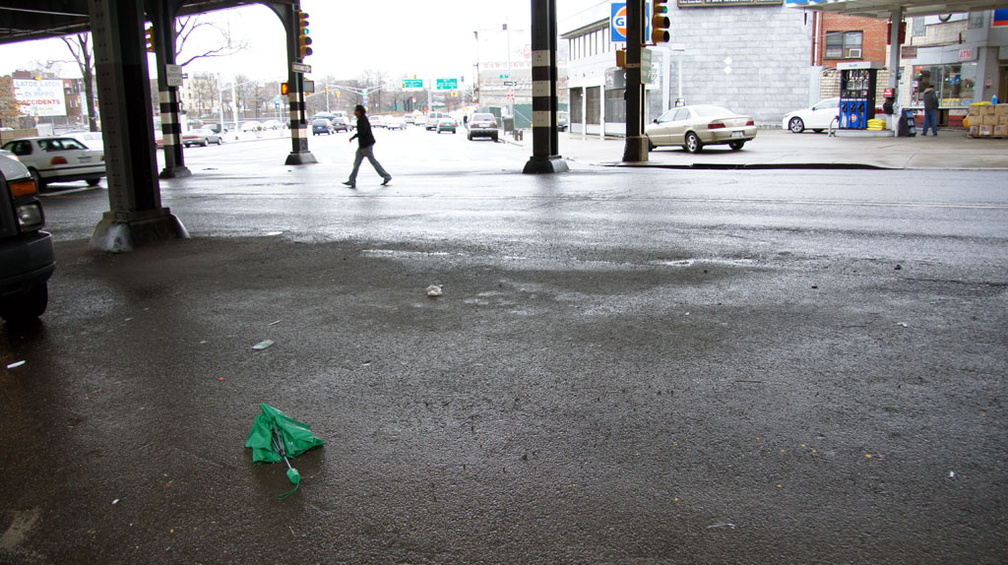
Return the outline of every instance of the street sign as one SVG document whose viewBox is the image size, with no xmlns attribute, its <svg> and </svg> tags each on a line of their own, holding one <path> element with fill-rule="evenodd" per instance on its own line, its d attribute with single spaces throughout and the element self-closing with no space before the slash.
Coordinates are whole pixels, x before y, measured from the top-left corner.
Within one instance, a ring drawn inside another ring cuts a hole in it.
<svg viewBox="0 0 1008 565">
<path fill-rule="evenodd" d="M 497 78 L 507 79 L 505 78 L 510 78 L 510 74 L 499 74 L 499 77 Z"/>
<path fill-rule="evenodd" d="M 436 90 L 458 90 L 458 78 L 449 78 L 447 79 L 436 79 Z"/>
<path fill-rule="evenodd" d="M 405 90 L 424 90 L 424 83 L 423 79 L 402 79 L 402 88 Z"/>
<path fill-rule="evenodd" d="M 168 64 L 166 67 L 166 85 L 172 87 L 182 87 L 183 79 L 182 67 L 180 65 Z"/>
<path fill-rule="evenodd" d="M 307 64 L 295 62 L 292 62 L 291 68 L 293 73 L 311 73 L 311 66 Z"/>
</svg>

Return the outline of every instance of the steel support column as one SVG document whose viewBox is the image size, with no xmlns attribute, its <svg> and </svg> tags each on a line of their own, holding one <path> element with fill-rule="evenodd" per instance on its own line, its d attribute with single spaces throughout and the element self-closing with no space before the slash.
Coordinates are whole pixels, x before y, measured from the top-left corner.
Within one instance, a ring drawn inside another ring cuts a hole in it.
<svg viewBox="0 0 1008 565">
<path fill-rule="evenodd" d="M 643 130 L 644 89 L 642 83 L 642 60 L 644 28 L 644 0 L 627 0 L 627 23 L 626 86 L 625 92 L 626 110 L 626 138 L 623 162 L 642 162 L 648 160 L 648 153 Z"/>
<path fill-rule="evenodd" d="M 288 97 L 290 108 L 290 121 L 289 128 L 291 133 L 292 151 L 287 157 L 284 164 L 289 165 L 314 164 L 318 162 L 314 155 L 309 151 L 308 142 L 309 131 L 304 109 L 304 73 L 294 71 L 294 62 L 303 63 L 298 50 L 298 38 L 299 32 L 296 12 L 300 10 L 300 3 L 286 4 L 275 3 L 264 3 L 272 9 L 281 21 L 285 29 L 287 37 L 288 65 L 288 84 L 289 88 Z"/>
<path fill-rule="evenodd" d="M 95 50 L 96 72 L 106 151 L 106 165 L 110 207 L 94 230 L 89 244 L 92 249 L 117 252 L 129 251 L 138 246 L 158 240 L 188 238 L 188 234 L 177 218 L 161 205 L 153 138 L 153 121 L 145 44 L 143 36 L 144 15 L 141 4 L 135 0 L 89 0 L 88 5 Z"/>
<path fill-rule="evenodd" d="M 165 161 L 165 167 L 160 174 L 160 178 L 175 178 L 192 176 L 191 171 L 184 165 L 184 155 L 181 137 L 182 130 L 178 86 L 169 85 L 167 67 L 176 63 L 175 30 L 176 13 L 181 6 L 181 0 L 145 0 L 147 15 L 151 22 L 154 36 L 158 87 L 158 99 L 161 116 L 161 127 L 163 138 L 163 150 Z"/>
<path fill-rule="evenodd" d="M 556 7 L 556 0 L 532 0 L 531 5 L 532 39 L 532 128 L 533 154 L 524 167 L 523 173 L 555 173 L 569 170 L 568 165 L 558 153 L 556 80 L 557 76 L 556 61 L 557 22 Z"/>
</svg>

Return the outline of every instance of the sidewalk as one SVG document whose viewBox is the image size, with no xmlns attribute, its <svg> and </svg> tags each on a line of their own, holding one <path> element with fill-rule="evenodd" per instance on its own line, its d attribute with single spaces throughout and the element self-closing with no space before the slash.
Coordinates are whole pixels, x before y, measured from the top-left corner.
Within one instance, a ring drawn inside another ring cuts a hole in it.
<svg viewBox="0 0 1008 565">
<path fill-rule="evenodd" d="M 560 134 L 560 154 L 568 160 L 614 166 L 679 168 L 865 168 L 902 169 L 983 169 L 1008 170 L 1008 140 L 992 138 L 969 138 L 965 130 L 943 130 L 938 137 L 867 137 L 842 132 L 834 137 L 813 133 L 794 134 L 780 129 L 759 130 L 756 138 L 739 151 L 732 151 L 726 146 L 709 146 L 699 153 L 691 154 L 680 148 L 664 147 L 651 152 L 644 163 L 621 163 L 625 143 L 623 138 L 600 138 L 567 133 Z M 523 140 L 516 142 L 510 135 L 503 138 L 508 142 L 532 149 L 532 135 L 525 135 Z"/>
</svg>

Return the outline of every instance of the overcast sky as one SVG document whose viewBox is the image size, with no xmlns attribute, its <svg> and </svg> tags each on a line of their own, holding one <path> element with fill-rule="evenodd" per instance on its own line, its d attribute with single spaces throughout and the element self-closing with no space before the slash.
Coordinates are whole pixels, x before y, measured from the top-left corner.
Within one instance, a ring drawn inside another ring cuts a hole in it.
<svg viewBox="0 0 1008 565">
<path fill-rule="evenodd" d="M 415 75 L 421 78 L 465 77 L 466 83 L 471 82 L 477 55 L 482 62 L 508 59 L 508 39 L 512 60 L 522 57 L 530 42 L 530 0 L 439 0 L 435 2 L 418 2 L 411 0 L 354 1 L 302 0 L 302 7 L 309 15 L 314 54 L 306 59 L 314 77 L 354 78 L 366 71 L 383 71 L 392 79 Z M 224 58 L 200 59 L 186 67 L 186 72 L 219 72 L 226 76 L 238 74 L 261 80 L 286 78 L 286 57 L 283 30 L 278 18 L 266 6 L 255 5 L 214 13 L 208 17 L 230 33 L 235 40 L 248 42 L 249 48 L 241 53 Z M 50 60 L 72 60 L 66 47 L 58 38 L 0 46 L 0 76 L 16 70 L 32 70 Z M 597 0 L 557 0 L 560 18 L 604 2 Z M 223 41 L 215 32 L 207 31 L 193 42 L 193 51 Z M 80 76 L 75 64 L 64 64 L 61 75 L 68 77 Z M 504 23 L 509 23 L 510 37 L 501 30 Z M 187 46 L 179 58 L 181 62 L 191 48 Z M 473 31 L 481 33 L 478 45 Z"/>
</svg>

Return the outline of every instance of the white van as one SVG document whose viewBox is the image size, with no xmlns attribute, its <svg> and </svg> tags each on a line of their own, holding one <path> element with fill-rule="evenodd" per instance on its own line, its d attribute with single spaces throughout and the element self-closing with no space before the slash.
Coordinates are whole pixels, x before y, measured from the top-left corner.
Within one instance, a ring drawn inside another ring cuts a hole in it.
<svg viewBox="0 0 1008 565">
<path fill-rule="evenodd" d="M 427 119 L 425 123 L 425 129 L 428 131 L 432 131 L 436 129 L 439 122 L 442 118 L 447 118 L 451 117 L 449 114 L 441 112 L 431 112 L 427 114 Z"/>
</svg>

